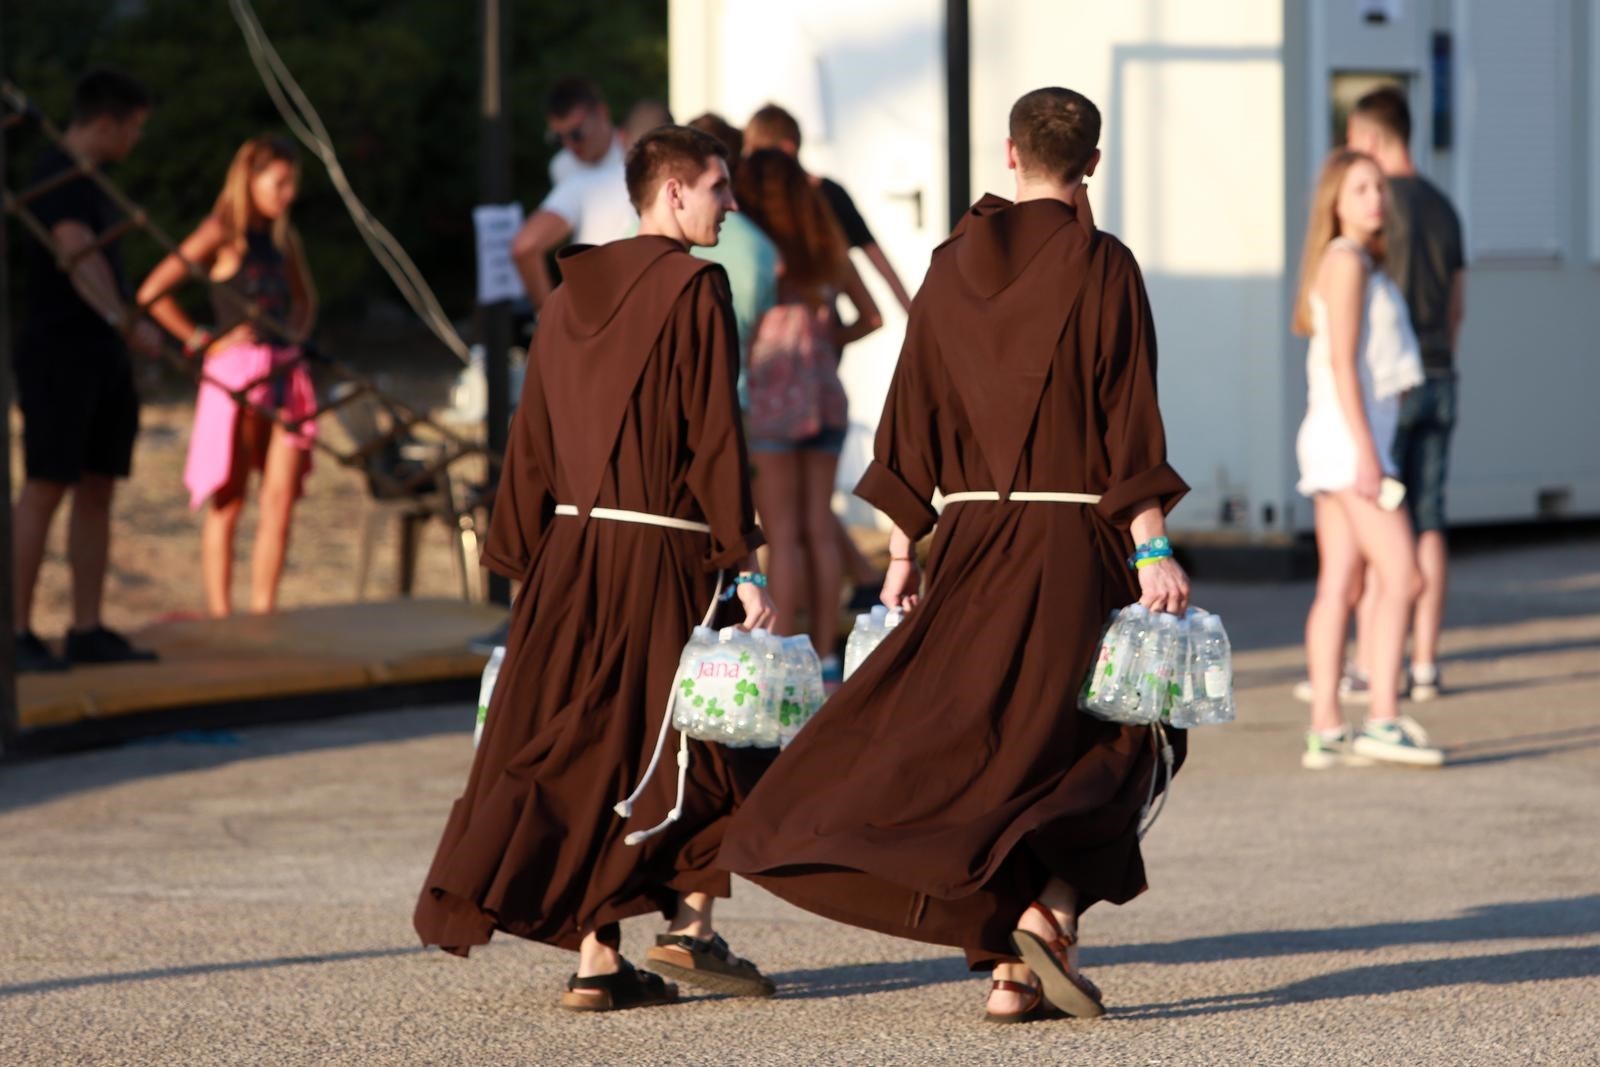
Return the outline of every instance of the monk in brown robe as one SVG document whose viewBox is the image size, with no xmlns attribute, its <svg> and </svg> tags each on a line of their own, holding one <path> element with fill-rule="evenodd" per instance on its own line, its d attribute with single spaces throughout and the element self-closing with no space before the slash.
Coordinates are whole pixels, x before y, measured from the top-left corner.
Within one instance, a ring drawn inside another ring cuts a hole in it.
<svg viewBox="0 0 1600 1067">
<path fill-rule="evenodd" d="M 773 608 L 754 570 L 761 535 L 755 524 L 737 396 L 737 340 L 727 278 L 721 267 L 690 256 L 689 246 L 714 244 L 732 200 L 724 148 L 713 137 L 681 127 L 665 127 L 641 138 L 626 159 L 628 190 L 641 219 L 639 236 L 598 247 L 574 246 L 560 255 L 564 281 L 544 307 L 512 428 L 483 557 L 488 568 L 521 583 L 484 734 L 463 793 L 450 814 L 413 918 L 423 942 L 463 956 L 498 930 L 580 952 L 578 967 L 560 1003 L 575 1010 L 604 1010 L 676 1000 L 676 987 L 629 965 L 619 954 L 619 919 L 660 910 L 672 923 L 647 955 L 647 966 L 723 992 L 770 996 L 774 986 L 753 965 L 732 955 L 712 926 L 712 898 L 729 894 L 729 875 L 714 865 L 728 818 L 759 770 L 736 762 L 748 754 L 694 741 L 681 814 L 639 845 L 624 841 L 632 825 L 614 812 L 653 762 L 680 653 L 722 584 L 736 596 L 746 626 L 769 625 Z M 676 769 L 669 760 L 632 805 L 646 826 L 675 809 Z"/>
<path fill-rule="evenodd" d="M 1154 789 L 1163 742 L 1152 728 L 1115 725 L 1081 713 L 1076 705 L 1109 612 L 1138 598 L 1153 610 L 1181 612 L 1187 605 L 1188 579 L 1170 558 L 1132 573 L 1127 560 L 1136 544 L 1164 535 L 1164 515 L 1188 488 L 1168 464 L 1156 394 L 1155 335 L 1140 272 L 1128 248 L 1092 225 L 1082 179 L 1098 165 L 1099 112 L 1087 98 L 1066 89 L 1041 89 L 1019 99 L 1011 114 L 1008 165 L 1017 172 L 1016 202 L 986 195 L 936 251 L 914 306 L 869 467 L 855 492 L 892 518 L 891 564 L 882 599 L 910 613 L 778 759 L 735 818 L 720 861 L 801 907 L 856 926 L 964 949 L 972 969 L 995 971 L 987 1012 L 996 1021 L 1030 1020 L 1055 1008 L 1080 1016 L 1103 1012 L 1098 990 L 1075 970 L 1077 916 L 1095 901 L 1125 902 L 1146 888 L 1137 828 Z M 937 525 L 921 592 L 913 545 Z M 1039 494 L 1084 494 L 1076 500 L 1025 498 Z M 937 489 L 947 498 L 942 515 L 931 504 Z M 1166 755 L 1181 760 L 1181 732 Z"/>
</svg>

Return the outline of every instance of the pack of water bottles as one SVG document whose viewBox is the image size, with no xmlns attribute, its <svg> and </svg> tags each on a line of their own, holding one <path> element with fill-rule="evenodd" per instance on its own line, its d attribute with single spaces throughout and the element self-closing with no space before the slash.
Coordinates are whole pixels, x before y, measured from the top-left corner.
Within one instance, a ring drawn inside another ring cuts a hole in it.
<svg viewBox="0 0 1600 1067">
<path fill-rule="evenodd" d="M 855 625 L 847 639 L 842 676 L 846 681 L 866 659 L 900 623 L 903 617 L 899 610 L 892 610 L 882 605 L 876 605 L 869 612 L 857 616 Z"/>
<path fill-rule="evenodd" d="M 733 747 L 773 747 L 787 744 L 823 702 L 820 662 L 807 636 L 779 637 L 759 629 L 747 632 L 734 626 L 718 630 L 702 626 L 696 627 L 681 656 L 674 686 L 672 709 L 673 726 L 688 736 Z"/>
<path fill-rule="evenodd" d="M 486 724 L 488 709 L 506 651 L 505 646 L 495 646 L 487 662 L 481 677 L 473 742 L 476 749 L 480 743 Z"/>
<path fill-rule="evenodd" d="M 1231 722 L 1235 717 L 1230 644 L 1221 617 L 1193 607 L 1183 616 L 1151 612 L 1137 603 L 1113 613 L 1079 702 L 1082 709 L 1097 717 L 1117 723 L 1142 724 L 1163 723 L 1182 728 Z"/>
</svg>

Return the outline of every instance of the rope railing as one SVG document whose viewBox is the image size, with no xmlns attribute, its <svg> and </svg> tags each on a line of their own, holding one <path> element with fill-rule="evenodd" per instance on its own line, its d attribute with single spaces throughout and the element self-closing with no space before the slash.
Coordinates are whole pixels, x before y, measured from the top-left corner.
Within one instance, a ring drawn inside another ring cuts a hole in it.
<svg viewBox="0 0 1600 1067">
<path fill-rule="evenodd" d="M 61 271 L 70 274 L 82 259 L 135 230 L 145 232 L 169 253 L 178 257 L 189 276 L 236 309 L 261 335 L 298 347 L 299 356 L 236 388 L 207 374 L 204 359 L 189 356 L 162 330 L 161 358 L 198 381 L 223 391 L 242 407 L 262 415 L 291 433 L 364 397 L 374 402 L 387 414 L 389 426 L 348 452 L 339 450 L 320 434 L 311 440 L 313 447 L 343 467 L 363 473 L 386 495 L 405 496 L 435 482 L 449 467 L 465 459 L 482 456 L 492 467 L 497 461 L 480 445 L 465 439 L 382 390 L 372 378 L 337 360 L 307 338 L 296 338 L 284 323 L 262 311 L 257 303 L 231 287 L 215 281 L 203 267 L 183 256 L 177 243 L 105 174 L 70 148 L 62 131 L 9 80 L 0 82 L 0 132 L 30 121 L 75 164 L 23 191 L 0 190 L 0 207 L 16 218 L 50 253 Z M 120 209 L 125 217 L 83 249 L 68 255 L 28 205 L 58 187 L 81 177 L 93 181 Z M 291 372 L 301 363 L 317 365 L 338 379 L 333 398 L 321 401 L 311 414 L 291 420 L 276 409 L 252 402 L 249 393 Z M 400 444 L 419 429 L 437 437 L 442 452 L 430 462 L 419 462 L 400 477 L 371 461 L 387 447 Z M 125 336 L 148 315 L 151 306 L 170 294 L 170 288 L 141 303 L 118 296 L 122 309 L 121 329 Z M 471 505 L 461 509 L 454 499 L 446 499 L 447 517 L 457 526 L 470 517 Z"/>
</svg>

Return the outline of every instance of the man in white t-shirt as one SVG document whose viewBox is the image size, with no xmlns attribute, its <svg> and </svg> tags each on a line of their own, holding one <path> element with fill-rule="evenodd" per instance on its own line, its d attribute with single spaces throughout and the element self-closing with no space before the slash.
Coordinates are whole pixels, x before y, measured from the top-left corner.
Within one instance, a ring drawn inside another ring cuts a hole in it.
<svg viewBox="0 0 1600 1067">
<path fill-rule="evenodd" d="M 627 195 L 624 163 L 625 151 L 599 89 L 585 78 L 567 78 L 557 82 L 546 98 L 546 114 L 549 131 L 571 154 L 572 162 L 551 168 L 555 186 L 513 239 L 511 253 L 534 309 L 540 308 L 553 287 L 545 257 L 567 243 L 600 244 L 625 237 L 638 222 Z"/>
</svg>

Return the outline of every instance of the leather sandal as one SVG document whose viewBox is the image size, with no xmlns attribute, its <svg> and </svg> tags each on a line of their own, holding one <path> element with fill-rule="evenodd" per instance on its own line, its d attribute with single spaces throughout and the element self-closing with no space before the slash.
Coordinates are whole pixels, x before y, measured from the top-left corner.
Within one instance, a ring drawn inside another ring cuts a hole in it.
<svg viewBox="0 0 1600 1067">
<path fill-rule="evenodd" d="M 761 972 L 756 965 L 733 954 L 725 940 L 718 934 L 704 940 L 688 935 L 662 934 L 656 937 L 656 946 L 647 951 L 644 966 L 660 974 L 708 990 L 735 996 L 767 997 L 776 994 L 775 984 Z"/>
<path fill-rule="evenodd" d="M 996 979 L 992 981 L 991 991 L 1007 991 L 1031 997 L 1024 1008 L 1016 1012 L 1003 1013 L 986 1010 L 985 1021 L 998 1024 L 1012 1024 L 1030 1022 L 1059 1014 L 1045 1002 L 1043 992 L 1037 987 L 1014 981 Z"/>
<path fill-rule="evenodd" d="M 567 1010 L 583 1012 L 602 1012 L 675 1003 L 679 1000 L 677 987 L 656 975 L 638 970 L 622 959 L 619 971 L 613 973 L 588 977 L 570 976 L 566 991 L 560 998 L 559 1006 Z"/>
<path fill-rule="evenodd" d="M 1063 929 L 1051 911 L 1036 901 L 1028 907 L 1043 914 L 1056 936 L 1048 942 L 1028 930 L 1016 929 L 1010 937 L 1014 949 L 1039 978 L 1044 998 L 1051 1004 L 1070 1015 L 1081 1018 L 1097 1017 L 1105 1013 L 1102 993 L 1095 984 L 1075 971 L 1069 964 L 1068 950 L 1077 943 L 1076 931 L 1069 933 Z"/>
</svg>

